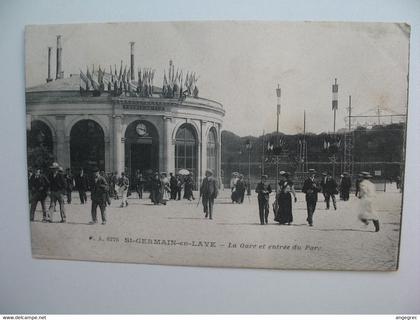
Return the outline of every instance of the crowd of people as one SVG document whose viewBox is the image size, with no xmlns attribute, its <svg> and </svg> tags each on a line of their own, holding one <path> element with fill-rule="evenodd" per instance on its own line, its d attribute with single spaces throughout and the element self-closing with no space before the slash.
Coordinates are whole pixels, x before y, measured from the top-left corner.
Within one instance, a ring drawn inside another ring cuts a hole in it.
<svg viewBox="0 0 420 320">
<path fill-rule="evenodd" d="M 194 180 L 191 174 L 183 175 L 170 173 L 168 177 L 165 172 L 156 172 L 152 177 L 144 178 L 141 172 L 137 171 L 131 182 L 135 185 L 130 187 L 130 178 L 123 172 L 119 175 L 115 173 L 107 174 L 97 168 L 92 169 L 92 175 L 87 176 L 82 168 L 74 177 L 69 169 L 64 170 L 55 162 L 50 166 L 48 174 L 43 175 L 40 168 L 29 171 L 30 218 L 34 222 L 36 207 L 40 202 L 43 214 L 42 222 L 54 222 L 54 213 L 58 204 L 62 224 L 66 222 L 65 203 L 65 195 L 67 204 L 72 204 L 72 192 L 77 189 L 82 206 L 88 202 L 87 191 L 91 193 L 91 224 L 98 223 L 96 208 L 100 209 L 102 224 L 106 224 L 106 207 L 111 204 L 111 199 L 120 200 L 120 208 L 128 207 L 128 197 L 134 189 L 138 194 L 139 200 L 143 198 L 144 191 L 147 185 L 151 202 L 155 205 L 161 204 L 166 205 L 169 200 L 181 200 L 182 189 L 184 192 L 183 199 L 194 201 Z M 318 194 L 322 193 L 327 210 L 331 209 L 330 204 L 337 210 L 337 195 L 344 201 L 349 201 L 352 184 L 350 176 L 345 172 L 341 175 L 340 182 L 336 182 L 329 172 L 323 172 L 320 179 L 314 169 L 310 169 L 308 176 L 303 182 L 302 191 L 305 195 L 307 214 L 307 222 L 310 226 L 314 226 L 314 216 L 318 200 Z M 274 215 L 274 220 L 280 224 L 290 225 L 293 221 L 293 202 L 297 202 L 297 196 L 293 182 L 288 172 L 281 171 L 276 194 L 272 207 Z M 360 199 L 359 214 L 359 219 L 367 225 L 372 220 L 376 232 L 379 231 L 379 219 L 375 209 L 374 201 L 376 190 L 375 185 L 369 180 L 373 177 L 367 172 L 361 172 L 355 183 L 355 195 Z M 213 219 L 213 213 L 214 201 L 218 196 L 219 185 L 211 170 L 206 170 L 205 176 L 200 185 L 199 192 L 205 218 Z M 267 176 L 263 175 L 255 190 L 257 195 L 259 211 L 259 220 L 262 225 L 267 224 L 270 210 L 269 201 L 273 189 L 267 181 Z M 242 174 L 234 173 L 230 182 L 232 203 L 243 204 L 245 193 L 250 188 Z M 48 197 L 50 201 L 48 211 L 46 204 Z"/>
<path fill-rule="evenodd" d="M 302 191 L 305 195 L 306 206 L 307 210 L 307 224 L 312 227 L 314 224 L 314 215 L 318 200 L 318 194 L 322 192 L 326 206 L 326 210 L 330 210 L 331 201 L 335 211 L 337 207 L 336 195 L 340 194 L 340 199 L 344 201 L 348 201 L 352 184 L 351 179 L 348 173 L 344 172 L 338 185 L 329 172 L 322 173 L 322 179 L 317 178 L 317 174 L 314 169 L 310 169 L 308 177 L 303 181 Z M 360 199 L 358 211 L 358 219 L 367 225 L 371 220 L 377 233 L 380 229 L 379 220 L 375 206 L 376 186 L 370 181 L 372 177 L 369 172 L 361 172 L 356 182 L 356 196 Z M 290 178 L 290 174 L 281 170 L 280 174 L 281 178 L 278 184 L 279 187 L 273 205 L 274 220 L 281 224 L 290 225 L 293 221 L 293 209 L 292 200 L 297 203 L 297 198 L 293 182 Z M 260 222 L 263 225 L 268 223 L 270 195 L 273 191 L 270 184 L 267 181 L 267 176 L 263 175 L 255 190 L 258 195 L 259 214 Z"/>
<path fill-rule="evenodd" d="M 182 191 L 184 191 L 183 198 L 191 201 L 195 200 L 193 191 L 195 187 L 193 177 L 191 173 L 183 175 L 170 173 L 169 178 L 165 172 L 157 172 L 152 176 L 144 177 L 139 169 L 131 179 L 126 173 L 107 173 L 97 168 L 91 168 L 91 173 L 87 175 L 82 167 L 75 176 L 69 169 L 65 170 L 55 161 L 49 168 L 48 172 L 43 173 L 41 168 L 29 169 L 28 174 L 28 179 L 30 210 L 30 220 L 34 222 L 36 207 L 40 202 L 43 215 L 42 222 L 53 222 L 58 202 L 62 224 L 66 222 L 65 205 L 65 199 L 68 205 L 72 203 L 72 191 L 78 191 L 81 205 L 87 204 L 88 200 L 87 194 L 90 190 L 91 200 L 91 224 L 97 223 L 97 208 L 99 207 L 101 214 L 102 224 L 106 224 L 106 207 L 111 204 L 111 199 L 120 201 L 120 208 L 129 206 L 128 198 L 133 192 L 137 192 L 139 199 L 143 199 L 145 189 L 149 190 L 149 198 L 154 205 L 165 204 L 171 200 L 181 200 Z M 49 199 L 48 209 L 46 204 Z"/>
</svg>

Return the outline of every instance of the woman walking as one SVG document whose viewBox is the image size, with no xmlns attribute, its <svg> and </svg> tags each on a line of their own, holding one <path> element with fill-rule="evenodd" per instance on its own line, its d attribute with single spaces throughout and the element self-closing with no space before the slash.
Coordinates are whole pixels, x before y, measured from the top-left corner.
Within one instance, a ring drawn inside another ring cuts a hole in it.
<svg viewBox="0 0 420 320">
<path fill-rule="evenodd" d="M 279 191 L 277 195 L 276 194 L 275 216 L 274 220 L 281 224 L 285 224 L 289 225 L 293 222 L 292 205 L 292 194 L 295 202 L 297 201 L 296 193 L 295 191 L 293 182 L 289 178 L 289 174 L 283 171 L 279 173 L 283 176 L 279 183 Z"/>
</svg>

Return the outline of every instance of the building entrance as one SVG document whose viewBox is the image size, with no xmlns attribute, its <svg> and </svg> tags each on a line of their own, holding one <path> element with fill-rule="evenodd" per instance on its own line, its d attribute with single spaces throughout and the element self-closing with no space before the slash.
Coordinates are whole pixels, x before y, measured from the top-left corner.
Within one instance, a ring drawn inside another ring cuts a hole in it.
<svg viewBox="0 0 420 320">
<path fill-rule="evenodd" d="M 125 156 L 126 170 L 130 177 L 132 187 L 136 176 L 136 172 L 140 172 L 146 180 L 153 175 L 153 173 L 159 170 L 159 144 L 157 131 L 153 125 L 146 121 L 135 121 L 128 126 L 125 135 Z"/>
</svg>

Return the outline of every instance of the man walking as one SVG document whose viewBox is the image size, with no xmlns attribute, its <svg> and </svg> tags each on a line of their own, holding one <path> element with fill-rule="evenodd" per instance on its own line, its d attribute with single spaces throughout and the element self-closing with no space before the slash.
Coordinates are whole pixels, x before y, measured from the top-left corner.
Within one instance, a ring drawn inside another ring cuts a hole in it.
<svg viewBox="0 0 420 320">
<path fill-rule="evenodd" d="M 72 198 L 72 193 L 74 186 L 74 179 L 71 173 L 69 168 L 67 168 L 66 171 L 65 177 L 66 185 L 66 189 L 67 203 L 70 204 L 71 204 Z"/>
<path fill-rule="evenodd" d="M 48 179 L 50 186 L 50 195 L 49 218 L 49 222 L 53 222 L 54 205 L 57 201 L 59 203 L 61 219 L 61 223 L 65 223 L 66 221 L 63 194 L 65 193 L 66 185 L 64 175 L 59 172 L 60 166 L 55 161 L 50 168 L 52 171 Z"/>
<path fill-rule="evenodd" d="M 97 207 L 99 206 L 101 213 L 102 225 L 106 225 L 106 214 L 107 194 L 109 190 L 109 187 L 106 179 L 99 174 L 99 169 L 94 167 L 93 171 L 94 175 L 94 181 L 91 192 L 91 198 L 92 202 L 91 209 L 91 214 L 92 220 L 90 224 L 97 224 Z"/>
<path fill-rule="evenodd" d="M 202 182 L 200 189 L 200 195 L 202 198 L 203 210 L 205 214 L 205 218 L 209 218 L 211 220 L 213 216 L 213 212 L 214 200 L 217 197 L 218 193 L 217 180 L 213 176 L 213 170 L 207 169 L 205 173 L 205 177 Z"/>
<path fill-rule="evenodd" d="M 268 176 L 264 175 L 262 177 L 261 175 L 261 180 L 258 184 L 255 191 L 258 195 L 259 214 L 260 220 L 261 225 L 266 224 L 268 223 L 269 207 L 269 195 L 272 191 L 271 187 L 270 185 L 266 183 L 267 177 Z"/>
<path fill-rule="evenodd" d="M 142 172 L 141 174 L 139 170 L 136 175 L 136 190 L 138 194 L 140 200 L 143 196 L 143 192 L 145 181 L 143 177 Z"/>
<path fill-rule="evenodd" d="M 336 200 L 335 196 L 338 192 L 337 191 L 337 184 L 336 182 L 330 174 L 331 173 L 326 173 L 326 174 L 321 183 L 322 192 L 323 192 L 325 199 L 326 206 L 326 210 L 330 210 L 330 199 L 332 200 L 333 204 L 335 210 L 337 210 Z"/>
<path fill-rule="evenodd" d="M 82 169 L 81 167 L 80 172 L 76 177 L 75 179 L 75 183 L 77 190 L 78 190 L 81 204 L 84 204 L 86 201 L 87 203 L 87 197 L 86 192 L 88 188 L 88 181 L 87 177 L 84 173 L 83 167 Z"/>
<path fill-rule="evenodd" d="M 306 195 L 305 197 L 307 205 L 307 221 L 309 225 L 309 226 L 313 226 L 313 215 L 315 211 L 316 207 L 316 204 L 318 200 L 318 194 L 321 190 L 318 183 L 315 178 L 316 172 L 314 169 L 309 169 L 310 176 L 305 180 L 302 188 L 302 192 Z"/>
<path fill-rule="evenodd" d="M 340 188 L 341 193 L 344 201 L 348 201 L 352 182 L 348 172 L 344 172 L 343 174 L 343 178 L 341 179 Z"/>
<path fill-rule="evenodd" d="M 43 218 L 42 222 L 47 222 L 47 213 L 45 201 L 46 200 L 49 182 L 47 178 L 43 175 L 41 175 L 41 171 L 38 167 L 30 178 L 29 181 L 29 190 L 31 191 L 30 216 L 30 221 L 34 221 L 34 217 L 36 209 L 38 203 L 40 201 L 43 213 Z"/>
</svg>

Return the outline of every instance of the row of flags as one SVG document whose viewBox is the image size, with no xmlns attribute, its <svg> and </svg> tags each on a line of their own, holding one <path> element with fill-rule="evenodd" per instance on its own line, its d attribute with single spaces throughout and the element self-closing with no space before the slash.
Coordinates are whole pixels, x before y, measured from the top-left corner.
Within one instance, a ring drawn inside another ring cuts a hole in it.
<svg viewBox="0 0 420 320">
<path fill-rule="evenodd" d="M 116 65 L 109 67 L 109 74 L 99 66 L 96 72 L 94 64 L 90 70 L 87 65 L 86 72 L 80 71 L 80 92 L 87 92 L 92 91 L 99 96 L 102 92 L 107 91 L 115 95 L 120 95 L 128 92 L 134 96 L 149 97 L 153 95 L 154 91 L 154 86 L 155 70 L 150 68 L 137 68 L 137 81 L 132 80 L 132 73 L 131 68 L 126 66 L 123 68 L 122 60 L 118 71 Z M 184 78 L 183 71 L 175 70 L 172 60 L 169 63 L 168 77 L 165 69 L 162 90 L 163 97 L 175 97 L 184 98 L 191 95 L 198 97 L 198 89 L 196 84 L 198 80 L 196 73 L 188 72 Z"/>
<path fill-rule="evenodd" d="M 196 85 L 198 78 L 195 72 L 188 72 L 184 78 L 182 70 L 177 69 L 175 74 L 175 67 L 171 59 L 169 62 L 168 75 L 166 77 L 166 69 L 164 72 L 164 76 L 162 88 L 164 97 L 170 97 L 168 98 L 176 97 L 185 98 L 183 97 L 194 95 L 192 96 L 197 97 L 199 92 Z"/>
</svg>

